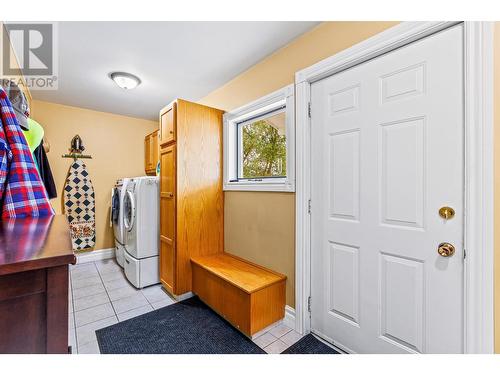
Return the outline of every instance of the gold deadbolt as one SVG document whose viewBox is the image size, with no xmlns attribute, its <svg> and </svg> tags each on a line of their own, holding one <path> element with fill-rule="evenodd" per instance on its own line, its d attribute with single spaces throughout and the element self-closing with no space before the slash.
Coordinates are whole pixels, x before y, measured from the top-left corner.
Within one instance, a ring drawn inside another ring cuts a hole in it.
<svg viewBox="0 0 500 375">
<path fill-rule="evenodd" d="M 438 253 L 443 257 L 449 257 L 453 256 L 455 252 L 455 248 L 452 244 L 445 242 L 444 243 L 440 243 L 438 247 Z"/>
<path fill-rule="evenodd" d="M 448 220 L 454 217 L 455 213 L 454 209 L 450 207 L 446 206 L 439 208 L 439 215 L 444 219 Z"/>
</svg>

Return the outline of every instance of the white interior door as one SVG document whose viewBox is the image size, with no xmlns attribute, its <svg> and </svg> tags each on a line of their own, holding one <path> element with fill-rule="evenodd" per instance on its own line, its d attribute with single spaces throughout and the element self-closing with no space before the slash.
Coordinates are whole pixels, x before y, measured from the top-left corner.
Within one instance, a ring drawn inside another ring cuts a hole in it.
<svg viewBox="0 0 500 375">
<path fill-rule="evenodd" d="M 349 351 L 361 353 L 463 353 L 463 214 L 464 210 L 463 29 L 461 24 L 314 83 L 311 88 L 312 180 L 311 296 L 312 300 L 311 327 L 313 331 Z M 446 258 L 438 253 L 438 245 L 445 242 L 454 245 L 455 254 Z M 456 210 L 453 218 L 443 219 L 438 212 L 445 205 Z"/>
</svg>

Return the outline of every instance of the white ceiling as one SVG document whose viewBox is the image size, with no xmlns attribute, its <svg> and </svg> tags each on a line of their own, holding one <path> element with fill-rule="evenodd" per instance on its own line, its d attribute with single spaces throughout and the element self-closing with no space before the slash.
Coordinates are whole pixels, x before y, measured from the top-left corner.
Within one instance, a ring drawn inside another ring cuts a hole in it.
<svg viewBox="0 0 500 375">
<path fill-rule="evenodd" d="M 177 97 L 195 101 L 200 99 L 297 37 L 315 26 L 316 22 L 59 22 L 59 48 L 58 91 L 32 91 L 33 98 L 42 100 L 141 118 L 156 120 L 160 109 Z M 107 76 L 112 71 L 125 71 L 138 76 L 143 81 L 137 88 L 127 91 L 119 88 Z"/>
</svg>

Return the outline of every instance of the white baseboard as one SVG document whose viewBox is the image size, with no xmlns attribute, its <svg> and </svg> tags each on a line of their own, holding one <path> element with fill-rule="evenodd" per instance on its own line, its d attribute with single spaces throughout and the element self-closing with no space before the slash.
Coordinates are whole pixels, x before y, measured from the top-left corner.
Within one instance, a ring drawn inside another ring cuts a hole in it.
<svg viewBox="0 0 500 375">
<path fill-rule="evenodd" d="M 194 296 L 195 295 L 191 292 L 189 292 L 179 295 L 177 295 L 174 297 L 176 301 L 180 302 L 190 298 Z"/>
<path fill-rule="evenodd" d="M 285 307 L 285 315 L 283 320 L 283 324 L 287 325 L 286 326 L 295 330 L 296 328 L 295 313 L 295 309 L 287 305 Z"/>
<path fill-rule="evenodd" d="M 192 292 L 187 292 L 183 294 L 179 295 L 176 295 L 172 294 L 162 285 L 163 290 L 171 297 L 176 301 L 179 302 L 183 301 L 192 297 L 195 296 Z"/>
<path fill-rule="evenodd" d="M 100 260 L 110 259 L 115 258 L 115 248 L 109 248 L 107 249 L 103 249 L 95 250 L 88 252 L 80 253 L 76 254 L 77 262 L 77 264 L 92 262 Z"/>
</svg>

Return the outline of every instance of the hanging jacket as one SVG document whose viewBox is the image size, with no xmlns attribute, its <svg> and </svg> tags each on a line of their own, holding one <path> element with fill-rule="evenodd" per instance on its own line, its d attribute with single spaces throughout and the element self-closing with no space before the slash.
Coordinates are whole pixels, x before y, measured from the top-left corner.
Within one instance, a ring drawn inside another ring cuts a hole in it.
<svg viewBox="0 0 500 375">
<path fill-rule="evenodd" d="M 22 130 L 28 145 L 32 153 L 34 153 L 35 149 L 40 145 L 44 136 L 44 129 L 39 123 L 32 119 L 28 117 L 27 122 L 29 125 L 29 130 Z"/>
<path fill-rule="evenodd" d="M 39 146 L 34 150 L 33 154 L 36 162 L 38 166 L 38 170 L 43 183 L 46 189 L 49 199 L 57 198 L 57 191 L 53 177 L 48 159 L 45 150 L 43 146 L 43 139 Z"/>
<path fill-rule="evenodd" d="M 4 145 L 0 147 L 0 190 L 0 206 L 2 218 L 15 217 L 33 217 L 54 215 L 54 212 L 48 200 L 46 190 L 41 180 L 31 153 L 17 120 L 10 102 L 4 89 L 0 87 L 0 143 Z"/>
<path fill-rule="evenodd" d="M 0 186 L 2 189 L 0 192 L 0 202 L 3 195 L 3 187 L 7 178 L 9 161 L 11 160 L 12 154 L 8 145 L 6 141 L 5 134 L 3 131 L 3 127 L 0 127 Z"/>
</svg>

